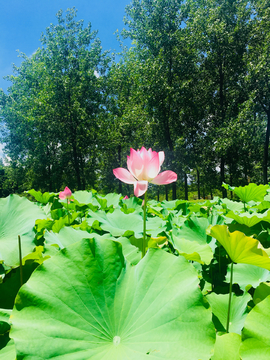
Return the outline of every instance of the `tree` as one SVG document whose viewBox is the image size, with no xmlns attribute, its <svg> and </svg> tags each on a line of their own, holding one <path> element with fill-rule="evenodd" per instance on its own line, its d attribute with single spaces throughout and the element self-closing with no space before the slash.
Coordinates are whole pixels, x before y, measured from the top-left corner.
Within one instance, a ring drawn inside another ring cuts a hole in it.
<svg viewBox="0 0 270 360">
<path fill-rule="evenodd" d="M 246 71 L 244 56 L 246 52 L 249 34 L 250 9 L 247 5 L 247 1 L 237 2 L 233 0 L 200 0 L 196 2 L 190 1 L 187 4 L 189 15 L 187 22 L 187 26 L 190 30 L 190 34 L 196 38 L 196 45 L 200 52 L 201 56 L 200 66 L 201 76 L 201 95 L 205 100 L 205 105 L 207 109 L 206 127 L 204 131 L 212 138 L 212 149 L 214 149 L 219 160 L 221 183 L 225 181 L 225 177 L 228 146 L 229 140 L 232 134 L 228 131 L 230 128 L 230 123 L 235 121 L 238 115 L 240 106 L 246 99 L 246 94 L 241 83 L 242 76 Z M 225 188 L 222 195 L 226 196 Z"/>
<path fill-rule="evenodd" d="M 144 65 L 144 84 L 141 88 L 145 99 L 145 103 L 149 116 L 152 125 L 153 135 L 160 147 L 167 152 L 167 165 L 173 169 L 177 162 L 175 155 L 175 145 L 178 137 L 182 137 L 185 132 L 185 126 L 180 120 L 180 114 L 184 105 L 182 99 L 184 94 L 189 88 L 190 75 L 196 71 L 196 55 L 189 43 L 184 35 L 185 31 L 182 27 L 182 22 L 185 15 L 181 11 L 181 0 L 140 1 L 133 0 L 131 4 L 126 7 L 127 18 L 124 20 L 130 29 L 123 32 L 124 36 L 129 37 L 134 40 L 140 54 L 140 58 Z M 173 183 L 173 198 L 176 199 L 176 183 Z"/>
<path fill-rule="evenodd" d="M 5 122 L 7 131 L 4 140 L 6 144 L 6 151 L 11 158 L 27 164 L 28 168 L 42 176 L 46 174 L 44 183 L 40 178 L 37 185 L 54 189 L 59 189 L 64 183 L 73 188 L 84 189 L 87 185 L 94 185 L 95 177 L 99 126 L 98 122 L 104 111 L 104 76 L 110 60 L 106 53 L 102 53 L 100 41 L 96 37 L 97 32 L 92 32 L 90 22 L 87 27 L 83 28 L 83 21 L 75 22 L 76 12 L 74 8 L 67 10 L 65 20 L 62 11 L 57 12 L 57 25 L 51 24 L 41 36 L 41 41 L 44 46 L 38 49 L 30 59 L 23 54 L 24 60 L 21 66 L 15 69 L 15 75 L 7 77 L 13 84 L 8 90 L 8 95 L 2 96 L 2 116 Z"/>
<path fill-rule="evenodd" d="M 263 160 L 263 178 L 264 184 L 268 184 L 268 171 L 269 147 L 270 125 L 270 5 L 268 1 L 262 0 L 257 1 L 252 1 L 253 17 L 251 22 L 252 28 L 250 39 L 248 45 L 248 51 L 246 57 L 247 64 L 246 83 L 249 95 L 249 99 L 246 104 L 249 109 L 251 108 L 251 103 L 253 103 L 252 109 L 258 117 L 261 112 L 266 116 L 264 122 L 266 125 Z"/>
</svg>

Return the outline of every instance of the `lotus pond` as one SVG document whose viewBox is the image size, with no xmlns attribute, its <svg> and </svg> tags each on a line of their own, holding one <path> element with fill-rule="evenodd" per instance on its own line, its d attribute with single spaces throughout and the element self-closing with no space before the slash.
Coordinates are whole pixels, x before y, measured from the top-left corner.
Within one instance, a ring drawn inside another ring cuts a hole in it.
<svg viewBox="0 0 270 360">
<path fill-rule="evenodd" d="M 226 185 L 227 189 L 233 191 L 238 200 L 216 198 L 195 203 L 181 200 L 158 202 L 154 200 L 148 200 L 146 207 L 146 255 L 142 256 L 143 245 L 144 209 L 141 199 L 136 197 L 124 198 L 121 194 L 111 193 L 105 196 L 93 191 L 77 191 L 68 195 L 68 200 L 55 193 L 42 193 L 31 189 L 24 198 L 14 194 L 0 200 L 0 360 L 40 359 L 75 360 L 138 360 L 142 359 L 191 360 L 270 360 L 270 189 L 268 185 L 249 184 L 245 187 L 232 188 Z"/>
</svg>

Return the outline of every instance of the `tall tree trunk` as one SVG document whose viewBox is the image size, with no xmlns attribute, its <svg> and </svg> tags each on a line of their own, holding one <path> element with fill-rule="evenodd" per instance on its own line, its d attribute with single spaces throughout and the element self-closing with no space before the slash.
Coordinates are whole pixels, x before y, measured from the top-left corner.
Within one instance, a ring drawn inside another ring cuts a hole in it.
<svg viewBox="0 0 270 360">
<path fill-rule="evenodd" d="M 84 169 L 84 160 L 82 156 L 82 154 L 80 154 L 80 162 L 81 176 L 82 190 L 85 190 L 86 186 L 85 172 Z"/>
<path fill-rule="evenodd" d="M 198 199 L 200 199 L 200 174 L 198 168 L 196 169 L 197 173 L 197 185 L 198 195 Z"/>
<path fill-rule="evenodd" d="M 185 200 L 188 200 L 188 184 L 187 175 L 188 174 L 184 173 L 184 177 L 185 187 Z"/>
<path fill-rule="evenodd" d="M 74 168 L 76 176 L 77 182 L 78 190 L 82 190 L 81 182 L 80 169 L 78 156 L 77 149 L 75 144 L 73 144 L 73 154 Z"/>
<path fill-rule="evenodd" d="M 266 110 L 267 118 L 267 125 L 265 142 L 264 147 L 264 152 L 263 169 L 263 178 L 264 184 L 267 184 L 268 182 L 268 162 L 269 144 L 270 126 L 270 110 L 269 108 L 267 112 Z"/>
<path fill-rule="evenodd" d="M 220 170 L 221 180 L 221 186 L 224 182 L 225 184 L 225 161 L 223 155 L 221 158 Z M 222 189 L 222 194 L 223 198 L 227 197 L 227 192 L 225 188 L 223 186 Z"/>
<path fill-rule="evenodd" d="M 232 169 L 230 169 L 230 185 L 232 188 L 233 184 L 233 180 Z M 233 197 L 233 191 L 230 191 L 231 200 Z"/>
</svg>

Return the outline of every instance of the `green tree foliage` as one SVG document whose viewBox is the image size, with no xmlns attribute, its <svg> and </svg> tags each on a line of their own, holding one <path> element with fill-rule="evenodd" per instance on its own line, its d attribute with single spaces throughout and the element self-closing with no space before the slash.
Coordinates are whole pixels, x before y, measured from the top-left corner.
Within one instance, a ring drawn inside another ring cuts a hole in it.
<svg viewBox="0 0 270 360">
<path fill-rule="evenodd" d="M 246 56 L 247 64 L 247 74 L 246 78 L 247 90 L 249 95 L 249 99 L 246 104 L 246 107 L 253 110 L 255 117 L 264 117 L 263 122 L 266 128 L 264 143 L 263 158 L 263 180 L 266 185 L 268 182 L 268 170 L 269 146 L 270 124 L 270 43 L 270 5 L 268 1 L 262 0 L 251 2 L 253 12 L 253 16 L 251 24 L 252 28 L 248 44 L 248 51 Z"/>
<path fill-rule="evenodd" d="M 179 162 L 175 155 L 176 147 L 176 142 L 179 137 L 186 138 L 186 126 L 189 121 L 189 129 L 194 126 L 192 115 L 187 111 L 183 111 L 183 108 L 191 107 L 192 99 L 191 92 L 193 89 L 193 75 L 197 73 L 196 62 L 196 51 L 191 47 L 185 31 L 181 25 L 185 17 L 185 13 L 181 11 L 181 1 L 177 0 L 146 1 L 139 1 L 135 0 L 126 9 L 127 17 L 125 21 L 130 30 L 123 32 L 124 36 L 128 36 L 134 40 L 140 52 L 140 57 L 145 66 L 143 92 L 148 113 L 151 120 L 153 135 L 158 143 L 163 149 L 167 149 L 168 157 L 167 165 L 176 167 Z M 173 187 L 173 198 L 176 198 L 176 185 L 174 182 Z M 183 153 L 182 145 L 178 152 L 179 155 Z M 186 164 L 181 163 L 181 167 Z"/>
<path fill-rule="evenodd" d="M 25 166 L 25 171 L 30 174 L 31 182 L 30 186 L 46 188 L 51 190 L 56 189 L 64 183 L 74 188 L 83 189 L 88 184 L 94 184 L 96 166 L 98 133 L 99 129 L 98 120 L 104 110 L 103 76 L 106 70 L 109 60 L 106 53 L 102 53 L 100 41 L 96 38 L 96 32 L 92 32 L 90 23 L 83 29 L 83 21 L 75 21 L 76 11 L 69 8 L 64 19 L 62 11 L 57 12 L 57 25 L 51 24 L 41 36 L 43 47 L 39 49 L 29 58 L 22 54 L 24 60 L 21 66 L 14 69 L 16 74 L 8 77 L 13 84 L 8 90 L 8 95 L 2 96 L 2 113 L 6 126 L 6 134 L 4 140 L 6 144 L 6 150 L 11 159 Z"/>
<path fill-rule="evenodd" d="M 249 31 L 249 24 L 250 12 L 247 6 L 247 1 L 238 2 L 225 0 L 218 1 L 214 0 L 200 1 L 186 3 L 189 8 L 189 17 L 187 22 L 187 26 L 190 30 L 190 34 L 195 37 L 196 43 L 201 55 L 200 71 L 202 80 L 201 85 L 201 94 L 205 100 L 205 105 L 207 108 L 207 125 L 205 131 L 211 140 L 210 145 L 216 154 L 220 168 L 221 176 L 221 182 L 225 181 L 225 163 L 230 164 L 230 153 L 233 149 L 234 158 L 238 150 L 235 146 L 235 141 L 241 132 L 239 130 L 236 134 L 232 129 L 238 116 L 239 109 L 239 105 L 245 101 L 245 94 L 241 85 L 241 76 L 246 72 L 244 57 L 247 47 Z"/>
</svg>

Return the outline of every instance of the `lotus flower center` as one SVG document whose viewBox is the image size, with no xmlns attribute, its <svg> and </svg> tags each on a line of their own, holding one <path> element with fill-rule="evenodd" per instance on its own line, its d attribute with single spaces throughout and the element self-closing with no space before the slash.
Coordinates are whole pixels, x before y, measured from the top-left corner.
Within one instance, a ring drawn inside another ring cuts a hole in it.
<svg viewBox="0 0 270 360">
<path fill-rule="evenodd" d="M 119 336 L 115 336 L 113 339 L 113 342 L 115 346 L 118 346 L 120 344 L 121 338 Z"/>
</svg>

